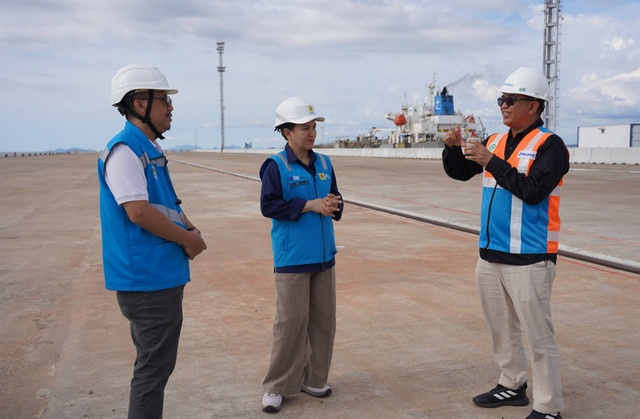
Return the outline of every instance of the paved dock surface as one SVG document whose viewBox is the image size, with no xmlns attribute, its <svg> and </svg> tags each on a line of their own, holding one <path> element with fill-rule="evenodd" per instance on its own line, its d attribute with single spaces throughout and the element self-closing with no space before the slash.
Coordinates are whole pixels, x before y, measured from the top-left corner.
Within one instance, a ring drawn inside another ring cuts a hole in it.
<svg viewBox="0 0 640 419">
<path fill-rule="evenodd" d="M 525 418 L 532 406 L 482 409 L 472 404 L 471 397 L 494 386 L 499 374 L 492 358 L 489 337 L 480 309 L 473 273 L 477 257 L 477 236 L 347 204 L 342 221 L 336 223 L 338 296 L 338 326 L 330 382 L 335 392 L 327 399 L 316 399 L 304 394 L 286 398 L 280 418 Z M 134 355 L 126 321 L 119 311 L 114 293 L 105 290 L 102 275 L 96 153 L 0 159 L 0 376 L 0 418 L 126 418 L 128 390 Z M 192 281 L 185 289 L 183 328 L 178 363 L 166 389 L 165 418 L 248 418 L 271 417 L 261 411 L 262 380 L 268 365 L 275 296 L 268 220 L 260 215 L 258 202 L 260 182 L 182 163 L 186 162 L 256 178 L 265 155 L 214 153 L 169 153 L 171 175 L 188 217 L 202 230 L 210 249 L 192 262 Z M 640 275 L 560 256 L 552 303 L 563 374 L 565 418 L 640 418 L 640 351 Z M 574 166 L 565 179 L 561 209 L 562 224 L 561 244 L 639 263 L 640 259 L 640 166 Z M 446 178 L 438 161 L 333 157 L 339 187 L 345 198 L 478 226 L 481 180 L 477 177 L 465 183 Z"/>
</svg>

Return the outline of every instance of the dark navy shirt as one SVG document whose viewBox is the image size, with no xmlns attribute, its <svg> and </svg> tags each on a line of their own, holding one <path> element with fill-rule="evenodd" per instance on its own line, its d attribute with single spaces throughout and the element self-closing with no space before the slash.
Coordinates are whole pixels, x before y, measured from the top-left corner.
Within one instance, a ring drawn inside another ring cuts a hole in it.
<svg viewBox="0 0 640 419">
<path fill-rule="evenodd" d="M 529 204 L 536 205 L 548 196 L 552 192 L 569 169 L 569 154 L 563 140 L 555 134 L 551 135 L 538 149 L 536 158 L 532 164 L 528 174 L 521 174 L 506 161 L 524 137 L 529 134 L 532 130 L 543 126 L 543 119 L 539 119 L 533 124 L 516 136 L 509 130 L 505 152 L 505 160 L 493 155 L 485 169 L 492 174 L 499 185 L 520 199 Z M 465 158 L 459 146 L 449 147 L 445 145 L 442 156 L 445 171 L 451 178 L 464 181 L 468 180 L 474 176 L 483 172 L 483 166 Z M 480 248 L 480 257 L 488 262 L 515 265 L 527 265 L 547 260 L 556 263 L 557 253 L 537 254 L 512 254 L 489 249 Z"/>
<path fill-rule="evenodd" d="M 277 163 L 269 157 L 263 164 L 260 170 L 260 177 L 262 181 L 261 196 L 260 203 L 263 216 L 281 220 L 297 221 L 302 214 L 302 211 L 307 201 L 299 197 L 295 197 L 288 201 L 283 199 L 282 185 Z M 317 272 L 321 272 L 327 270 L 335 265 L 335 257 L 329 261 L 322 263 L 299 265 L 273 268 L 275 272 L 284 273 Z M 314 164 L 317 158 L 316 154 L 310 150 L 310 160 L 308 166 L 298 159 L 287 143 L 285 150 L 289 164 L 296 163 L 302 167 L 311 175 L 315 177 L 316 171 Z M 340 197 L 341 195 L 338 190 L 335 174 L 332 165 L 332 175 L 330 193 Z M 344 204 L 340 203 L 338 212 L 334 213 L 334 220 L 338 222 L 341 218 Z"/>
</svg>

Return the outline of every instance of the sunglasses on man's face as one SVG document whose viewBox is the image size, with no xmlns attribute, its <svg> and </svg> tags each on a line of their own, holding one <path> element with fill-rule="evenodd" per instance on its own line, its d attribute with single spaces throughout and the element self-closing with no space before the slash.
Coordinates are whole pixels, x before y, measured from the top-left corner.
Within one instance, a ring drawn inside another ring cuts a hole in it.
<svg viewBox="0 0 640 419">
<path fill-rule="evenodd" d="M 509 96 L 502 96 L 498 98 L 497 97 L 497 102 L 500 107 L 504 104 L 506 103 L 507 107 L 513 106 L 516 101 L 536 101 L 537 99 L 525 97 L 518 97 L 511 95 L 507 95 Z"/>
</svg>

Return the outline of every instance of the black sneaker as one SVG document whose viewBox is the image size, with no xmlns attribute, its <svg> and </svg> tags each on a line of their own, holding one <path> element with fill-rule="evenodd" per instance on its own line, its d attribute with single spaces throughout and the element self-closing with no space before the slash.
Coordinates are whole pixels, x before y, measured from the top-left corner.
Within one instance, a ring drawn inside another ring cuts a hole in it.
<svg viewBox="0 0 640 419">
<path fill-rule="evenodd" d="M 532 410 L 531 414 L 525 419 L 562 419 L 562 416 L 558 413 L 542 413 L 535 410 Z"/>
<path fill-rule="evenodd" d="M 509 389 L 499 384 L 493 389 L 486 393 L 473 397 L 473 402 L 478 406 L 486 408 L 494 408 L 502 406 L 525 406 L 529 404 L 529 400 L 526 394 L 527 383 L 525 382 L 522 386 L 515 390 Z"/>
</svg>

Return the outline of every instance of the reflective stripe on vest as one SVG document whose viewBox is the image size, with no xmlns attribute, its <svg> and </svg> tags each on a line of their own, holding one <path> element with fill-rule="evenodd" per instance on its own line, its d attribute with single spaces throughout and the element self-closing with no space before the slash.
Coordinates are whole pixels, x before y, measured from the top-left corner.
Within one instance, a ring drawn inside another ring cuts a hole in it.
<svg viewBox="0 0 640 419">
<path fill-rule="evenodd" d="M 522 139 L 507 161 L 511 166 L 516 168 L 518 172 L 527 175 L 536 157 L 538 149 L 552 133 L 545 130 L 535 129 Z M 563 181 L 562 179 L 548 197 L 536 206 L 541 209 L 548 205 L 547 214 L 548 220 L 546 228 L 547 233 L 546 242 L 546 249 L 539 249 L 540 253 L 557 253 L 560 224 L 559 211 L 560 194 Z M 498 249 L 491 247 L 491 243 L 487 243 L 488 248 L 521 255 L 523 247 L 523 229 L 530 228 L 523 221 L 525 203 L 514 195 L 511 196 L 509 231 L 509 249 Z M 498 157 L 504 159 L 508 133 L 500 133 L 490 138 L 487 144 L 487 148 Z M 485 169 L 483 179 L 483 187 L 500 190 L 504 189 L 496 181 L 492 174 Z M 482 220 L 483 228 L 495 227 L 494 223 L 487 226 L 487 220 Z M 492 202 L 490 212 L 500 203 Z M 485 236 L 491 241 L 491 230 Z M 535 206 L 528 206 L 530 211 Z"/>
<path fill-rule="evenodd" d="M 283 154 L 279 153 L 274 156 L 278 156 L 285 165 L 289 172 L 293 171 L 292 170 L 288 162 L 285 154 Z"/>
<path fill-rule="evenodd" d="M 176 243 L 161 238 L 131 222 L 123 206 L 118 205 L 106 182 L 104 174 L 105 164 L 113 147 L 120 143 L 127 145 L 138 158 L 142 165 L 149 196 L 149 204 L 181 227 L 186 228 L 183 216 L 172 186 L 165 156 L 161 154 L 136 126 L 127 121 L 123 130 L 112 139 L 98 161 L 98 175 L 100 183 L 100 207 L 102 234 L 103 262 L 106 288 L 110 290 L 125 291 L 154 291 L 183 285 L 190 281 L 189 261 L 181 246 Z"/>
<path fill-rule="evenodd" d="M 167 160 L 165 156 L 162 156 L 152 159 L 149 158 L 147 153 L 143 151 L 143 154 L 139 158 L 144 168 L 146 168 L 148 164 L 154 164 L 160 167 L 165 167 L 167 164 Z M 105 148 L 101 153 L 99 158 L 105 163 L 107 158 L 111 151 L 109 148 Z"/>
<path fill-rule="evenodd" d="M 151 206 L 159 211 L 168 218 L 172 221 L 179 224 L 185 225 L 186 223 L 181 213 L 180 213 L 174 209 L 169 208 L 163 205 L 152 203 L 150 203 Z"/>
<path fill-rule="evenodd" d="M 335 240 L 332 221 L 331 217 L 310 211 L 301 214 L 297 221 L 272 219 L 272 247 L 275 267 L 294 266 L 327 262 L 335 256 L 336 252 Z M 278 166 L 283 196 L 284 201 L 290 200 L 296 197 L 306 200 L 311 200 L 326 196 L 331 191 L 332 177 L 332 169 L 330 159 L 318 153 L 314 165 L 317 174 L 313 176 L 298 162 L 288 164 L 286 153 L 283 151 L 270 157 Z"/>
<path fill-rule="evenodd" d="M 276 154 L 285 165 L 287 169 L 291 172 L 292 170 L 287 160 L 286 153 L 281 152 L 281 153 Z M 319 159 L 322 165 L 324 170 L 327 170 L 328 168 L 326 161 L 323 155 L 315 153 L 317 158 Z"/>
</svg>

